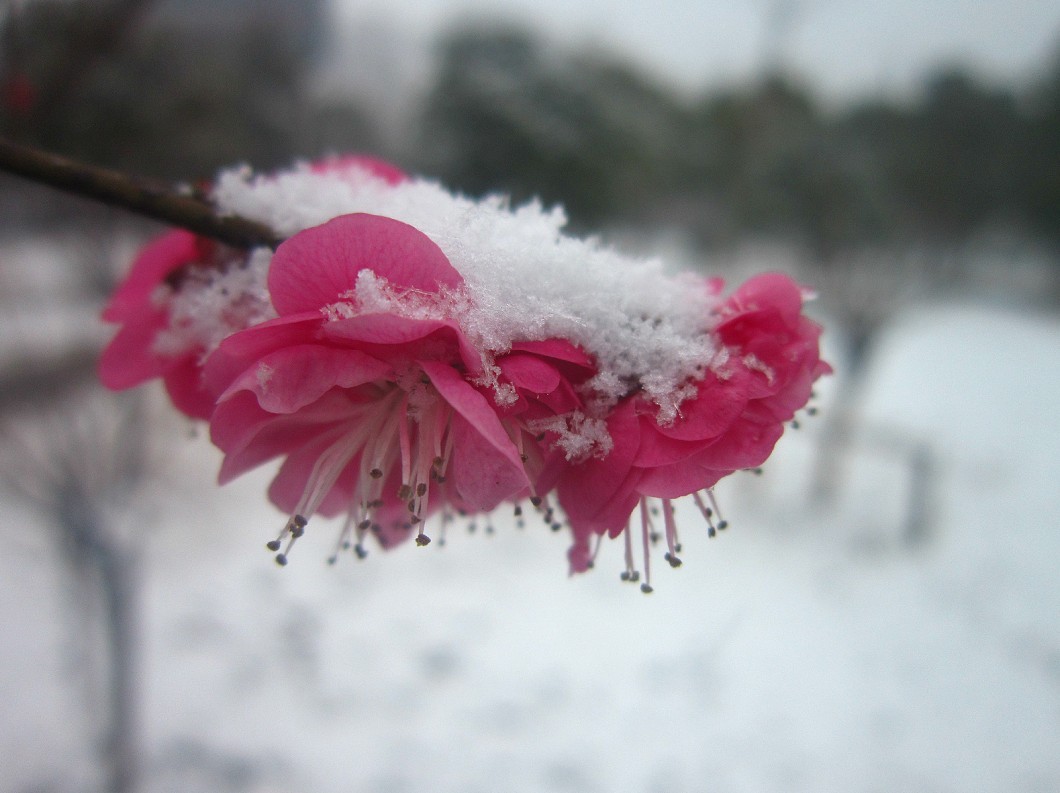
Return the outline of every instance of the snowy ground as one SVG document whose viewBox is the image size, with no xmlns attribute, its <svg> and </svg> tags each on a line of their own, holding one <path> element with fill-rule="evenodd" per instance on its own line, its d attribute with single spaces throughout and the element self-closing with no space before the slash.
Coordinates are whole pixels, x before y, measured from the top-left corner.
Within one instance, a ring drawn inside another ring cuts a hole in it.
<svg viewBox="0 0 1060 793">
<path fill-rule="evenodd" d="M 274 567 L 262 545 L 283 521 L 261 498 L 267 475 L 246 478 L 219 491 L 211 482 L 219 458 L 206 442 L 171 432 L 166 491 L 149 495 L 142 505 L 145 760 L 151 793 L 214 791 L 423 791 L 794 792 L 819 793 L 1045 791 L 1060 790 L 1060 500 L 1055 483 L 1060 472 L 1060 319 L 978 308 L 933 306 L 909 312 L 889 329 L 872 367 L 863 409 L 865 434 L 851 447 L 839 502 L 828 508 L 808 506 L 814 427 L 788 434 L 763 477 L 740 476 L 718 490 L 734 528 L 710 542 L 692 512 L 681 514 L 685 565 L 676 572 L 660 564 L 651 597 L 619 582 L 621 548 L 607 547 L 594 572 L 572 580 L 565 577 L 565 539 L 533 524 L 518 532 L 507 516 L 496 519 L 494 535 L 455 533 L 445 549 L 408 547 L 327 568 L 333 527 L 314 523 L 285 570 Z M 91 789 L 91 723 L 77 679 L 70 600 L 47 533 L 7 497 L 0 510 L 6 552 L 0 560 L 1 789 L 18 793 Z M 906 449 L 929 448 L 932 474 L 927 532 L 914 543 L 904 532 L 912 481 Z"/>
</svg>

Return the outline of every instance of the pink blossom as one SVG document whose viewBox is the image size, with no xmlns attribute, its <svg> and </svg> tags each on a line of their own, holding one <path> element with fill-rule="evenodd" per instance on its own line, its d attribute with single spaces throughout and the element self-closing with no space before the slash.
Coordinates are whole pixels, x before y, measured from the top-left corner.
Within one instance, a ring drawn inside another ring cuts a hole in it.
<svg viewBox="0 0 1060 793">
<path fill-rule="evenodd" d="M 181 333 L 188 319 L 175 315 L 172 309 L 183 288 L 214 278 L 216 274 L 246 266 L 247 254 L 183 230 L 165 232 L 147 244 L 140 252 L 125 279 L 115 292 L 102 314 L 104 321 L 122 325 L 101 356 L 99 377 L 107 388 L 122 390 L 161 377 L 174 405 L 191 418 L 209 419 L 217 394 L 207 390 L 202 378 L 202 361 L 210 351 L 205 339 L 196 339 L 194 333 Z M 321 160 L 309 166 L 315 173 L 328 174 L 367 173 L 392 186 L 407 177 L 397 167 L 376 158 L 354 155 L 342 155 Z M 222 315 L 214 319 L 228 332 L 244 327 L 257 317 L 253 308 L 233 302 Z"/>
<path fill-rule="evenodd" d="M 679 418 L 669 425 L 658 423 L 657 408 L 635 393 L 611 410 L 606 423 L 614 444 L 610 455 L 570 466 L 557 485 L 558 499 L 570 522 L 575 541 L 569 556 L 573 572 L 585 570 L 591 563 L 590 539 L 595 535 L 626 536 L 628 579 L 637 580 L 640 573 L 634 569 L 630 522 L 636 520 L 642 533 L 645 573 L 649 573 L 649 538 L 659 530 L 668 543 L 667 559 L 673 566 L 681 563 L 671 500 L 692 494 L 713 534 L 717 509 L 710 490 L 721 478 L 737 470 L 757 467 L 766 460 L 783 431 L 783 427 L 809 400 L 813 381 L 832 370 L 819 356 L 820 327 L 802 315 L 802 292 L 788 276 L 767 273 L 747 281 L 721 306 L 713 332 L 724 347 L 717 362 L 696 385 L 695 395 L 682 403 Z M 661 500 L 661 517 L 652 515 L 648 498 Z"/>
<path fill-rule="evenodd" d="M 313 514 L 347 516 L 339 545 L 351 544 L 363 556 L 363 538 L 371 532 L 385 548 L 415 532 L 420 545 L 429 541 L 422 524 L 440 507 L 472 513 L 490 511 L 503 501 L 534 494 L 533 472 L 543 465 L 543 451 L 525 422 L 544 413 L 572 409 L 580 403 L 564 372 L 579 369 L 583 380 L 591 373 L 584 355 L 561 341 L 519 344 L 495 363 L 502 380 L 514 390 L 502 408 L 481 384 L 488 375 L 482 356 L 446 311 L 446 300 L 464 281 L 431 239 L 405 223 L 366 213 L 339 217 L 291 237 L 277 249 L 268 273 L 269 289 L 278 317 L 229 336 L 206 362 L 206 383 L 220 397 L 211 421 L 211 438 L 226 453 L 220 476 L 222 483 L 268 460 L 285 458 L 268 492 L 272 501 L 291 516 L 278 539 L 269 544 L 276 551 L 299 537 Z M 381 311 L 358 296 L 358 282 L 366 272 L 385 287 L 396 308 Z M 285 563 L 288 547 L 276 556 Z"/>
<path fill-rule="evenodd" d="M 159 236 L 142 249 L 125 280 L 115 292 L 102 314 L 104 321 L 122 324 L 120 329 L 102 354 L 99 367 L 100 380 L 109 388 L 120 391 L 161 376 L 174 406 L 192 418 L 208 418 L 213 408 L 213 398 L 201 385 L 198 361 L 202 349 L 192 348 L 171 352 L 159 351 L 155 345 L 160 333 L 169 328 L 170 318 L 167 303 L 178 288 L 183 275 L 193 268 L 209 268 L 219 255 L 224 257 L 219 246 L 211 241 L 182 230 L 174 230 Z"/>
</svg>

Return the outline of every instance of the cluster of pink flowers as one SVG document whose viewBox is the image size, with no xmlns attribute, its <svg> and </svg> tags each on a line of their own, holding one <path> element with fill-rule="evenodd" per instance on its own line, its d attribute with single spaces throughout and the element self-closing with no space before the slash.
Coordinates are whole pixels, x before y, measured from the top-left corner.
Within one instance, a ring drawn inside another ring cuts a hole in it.
<svg viewBox="0 0 1060 793">
<path fill-rule="evenodd" d="M 784 274 L 754 277 L 726 298 L 717 279 L 694 281 L 710 309 L 700 322 L 711 354 L 691 367 L 669 409 L 628 376 L 621 393 L 601 396 L 601 356 L 576 340 L 528 330 L 492 348 L 468 319 L 474 292 L 435 240 L 406 221 L 357 211 L 293 233 L 275 252 L 232 250 L 182 231 L 170 232 L 145 247 L 103 314 L 121 327 L 101 358 L 103 384 L 118 390 L 161 377 L 175 406 L 189 416 L 209 422 L 212 441 L 224 454 L 221 483 L 274 459 L 283 459 L 269 490 L 269 499 L 290 518 L 269 544 L 281 565 L 313 516 L 345 517 L 336 550 L 365 555 L 369 537 L 385 549 L 412 537 L 421 546 L 456 516 L 488 512 L 505 503 L 538 510 L 554 529 L 568 528 L 573 537 L 569 566 L 574 573 L 590 567 L 599 537 L 626 535 L 627 580 L 643 580 L 634 560 L 633 533 L 643 542 L 644 590 L 650 592 L 649 539 L 665 538 L 669 564 L 680 564 L 672 500 L 691 495 L 713 533 L 717 518 L 711 487 L 733 471 L 761 466 L 793 415 L 807 404 L 814 381 L 830 369 L 819 357 L 820 328 L 802 314 L 804 291 Z M 393 166 L 363 158 L 346 158 L 312 166 L 308 171 L 371 182 L 373 190 L 398 189 L 405 179 Z"/>
</svg>

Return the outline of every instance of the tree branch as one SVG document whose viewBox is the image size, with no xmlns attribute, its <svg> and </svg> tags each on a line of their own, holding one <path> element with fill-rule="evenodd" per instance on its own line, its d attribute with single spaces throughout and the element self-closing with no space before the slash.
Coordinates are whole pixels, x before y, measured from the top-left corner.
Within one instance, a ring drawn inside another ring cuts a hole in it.
<svg viewBox="0 0 1060 793">
<path fill-rule="evenodd" d="M 4 171 L 75 194 L 129 210 L 140 215 L 174 225 L 238 248 L 265 246 L 275 249 L 284 239 L 266 225 L 235 215 L 220 216 L 209 202 L 168 185 L 85 164 L 62 156 L 49 153 L 0 138 L 0 170 Z"/>
</svg>

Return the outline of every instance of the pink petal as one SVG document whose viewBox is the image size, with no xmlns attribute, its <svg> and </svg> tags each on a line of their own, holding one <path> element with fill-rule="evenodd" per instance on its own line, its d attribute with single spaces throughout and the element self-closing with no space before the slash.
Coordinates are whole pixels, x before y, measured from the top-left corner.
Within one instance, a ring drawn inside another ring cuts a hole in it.
<svg viewBox="0 0 1060 793">
<path fill-rule="evenodd" d="M 113 390 L 121 390 L 133 387 L 161 375 L 169 368 L 173 359 L 160 356 L 151 350 L 151 346 L 158 331 L 168 323 L 165 312 L 156 311 L 130 320 L 120 328 L 103 352 L 99 361 L 98 374 L 103 385 Z"/>
<path fill-rule="evenodd" d="M 355 286 L 358 272 L 367 269 L 384 278 L 395 288 L 436 292 L 442 287 L 457 287 L 464 281 L 436 244 L 415 228 L 397 220 L 368 214 L 351 214 L 338 217 L 292 236 L 277 249 L 271 264 L 268 279 L 269 291 L 276 310 L 282 315 L 319 309 L 334 302 Z"/>
<path fill-rule="evenodd" d="M 370 156 L 350 154 L 329 157 L 313 162 L 310 167 L 312 172 L 322 174 L 344 174 L 365 172 L 393 186 L 406 180 L 407 176 L 402 170 L 388 162 Z"/>
<path fill-rule="evenodd" d="M 270 459 L 288 453 L 309 439 L 341 423 L 349 421 L 353 405 L 347 392 L 332 390 L 316 402 L 292 414 L 276 415 L 262 409 L 254 395 L 248 392 L 241 392 L 217 406 L 211 421 L 211 441 L 226 454 L 222 467 L 220 478 L 222 484 Z"/>
<path fill-rule="evenodd" d="M 747 402 L 748 377 L 744 370 L 737 368 L 728 379 L 722 380 L 712 372 L 708 372 L 698 386 L 696 395 L 682 403 L 679 409 L 679 416 L 671 425 L 657 426 L 657 431 L 667 437 L 684 440 L 703 440 L 717 437 L 737 418 Z"/>
<path fill-rule="evenodd" d="M 435 361 L 418 361 L 438 392 L 500 455 L 506 461 L 513 467 L 522 472 L 523 464 L 516 447 L 503 427 L 495 411 L 484 396 L 464 380 L 460 373 L 447 364 Z M 523 472 L 523 485 L 528 487 L 529 481 Z"/>
<path fill-rule="evenodd" d="M 564 339 L 555 338 L 546 340 L 514 342 L 511 346 L 512 352 L 524 352 L 539 356 L 568 362 L 590 369 L 594 367 L 592 359 L 570 342 Z"/>
<path fill-rule="evenodd" d="M 274 351 L 291 345 L 308 344 L 316 340 L 321 320 L 320 313 L 313 311 L 279 318 L 252 326 L 227 337 L 208 358 L 204 365 L 204 381 L 209 391 L 221 393 L 228 389 L 232 382 L 262 357 Z"/>
<path fill-rule="evenodd" d="M 115 322 L 126 319 L 150 306 L 152 294 L 168 275 L 185 265 L 199 260 L 202 254 L 201 242 L 194 234 L 180 229 L 165 233 L 147 244 L 138 255 L 125 279 L 112 296 L 102 314 L 104 321 Z"/>
<path fill-rule="evenodd" d="M 677 498 L 712 487 L 725 475 L 732 472 L 731 470 L 720 471 L 708 469 L 694 462 L 683 462 L 671 465 L 653 468 L 645 471 L 638 485 L 638 491 L 641 495 L 662 498 Z"/>
<path fill-rule="evenodd" d="M 353 349 L 329 347 L 317 344 L 306 344 L 285 347 L 263 356 L 234 381 L 218 399 L 223 402 L 239 391 L 248 391 L 256 395 L 260 406 L 267 412 L 283 414 L 292 413 L 314 402 L 334 387 L 348 389 L 391 377 L 393 372 L 389 364 Z"/>
<path fill-rule="evenodd" d="M 793 325 L 797 323 L 802 309 L 802 293 L 799 287 L 789 276 L 779 273 L 766 273 L 752 277 L 738 288 L 730 297 L 728 303 L 730 307 L 742 312 L 767 309 L 777 311 L 787 324 Z"/>
<path fill-rule="evenodd" d="M 561 376 L 558 370 L 535 356 L 522 354 L 511 354 L 498 359 L 496 363 L 506 378 L 518 389 L 525 389 L 536 394 L 548 394 L 556 390 L 561 382 Z"/>
<path fill-rule="evenodd" d="M 452 422 L 454 437 L 453 455 L 450 465 L 452 483 L 465 509 L 471 512 L 484 512 L 492 510 L 502 502 L 518 495 L 528 488 L 529 482 L 520 460 L 518 464 L 513 463 L 508 454 L 498 448 L 474 425 L 462 416 L 454 416 Z"/>
<path fill-rule="evenodd" d="M 174 361 L 164 376 L 165 387 L 175 407 L 189 417 L 208 420 L 212 414 L 216 401 L 215 396 L 208 391 L 203 384 L 202 373 L 197 354 L 190 354 Z"/>
<path fill-rule="evenodd" d="M 580 523 L 595 525 L 599 523 L 599 517 L 607 512 L 612 502 L 625 503 L 630 493 L 622 487 L 628 487 L 633 463 L 640 444 L 640 432 L 639 421 L 631 401 L 627 400 L 615 408 L 607 423 L 614 445 L 610 453 L 602 459 L 593 458 L 571 465 L 567 473 L 559 481 L 557 491 L 561 504 L 573 525 Z"/>
<path fill-rule="evenodd" d="M 356 346 L 365 345 L 396 346 L 423 342 L 413 349 L 406 351 L 403 357 L 414 357 L 435 351 L 426 350 L 427 344 L 445 339 L 455 341 L 462 362 L 468 370 L 477 373 L 482 370 L 481 355 L 470 343 L 455 323 L 445 320 L 412 319 L 391 314 L 366 314 L 347 319 L 325 322 L 320 329 L 323 338 L 338 342 L 352 343 Z M 383 357 L 395 356 L 396 350 L 377 350 L 369 346 L 367 351 Z M 430 339 L 436 335 L 442 339 Z"/>
<path fill-rule="evenodd" d="M 269 498 L 280 510 L 288 514 L 293 512 L 305 490 L 313 469 L 321 454 L 345 432 L 347 428 L 337 427 L 330 431 L 322 433 L 295 447 L 289 454 L 268 489 Z M 322 508 L 320 513 L 328 515 Z"/>
</svg>

